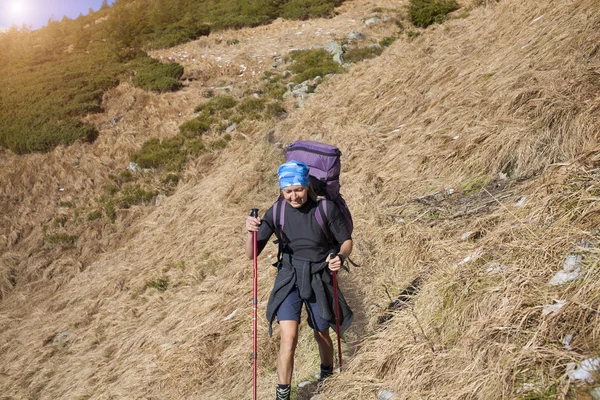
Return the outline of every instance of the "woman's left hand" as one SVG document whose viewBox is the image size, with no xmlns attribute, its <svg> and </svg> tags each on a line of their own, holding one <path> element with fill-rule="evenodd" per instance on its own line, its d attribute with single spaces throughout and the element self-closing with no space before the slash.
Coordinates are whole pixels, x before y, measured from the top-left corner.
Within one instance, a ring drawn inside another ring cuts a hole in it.
<svg viewBox="0 0 600 400">
<path fill-rule="evenodd" d="M 326 261 L 329 265 L 329 269 L 333 272 L 340 270 L 342 265 L 342 262 L 339 256 L 332 258 L 328 255 Z"/>
</svg>

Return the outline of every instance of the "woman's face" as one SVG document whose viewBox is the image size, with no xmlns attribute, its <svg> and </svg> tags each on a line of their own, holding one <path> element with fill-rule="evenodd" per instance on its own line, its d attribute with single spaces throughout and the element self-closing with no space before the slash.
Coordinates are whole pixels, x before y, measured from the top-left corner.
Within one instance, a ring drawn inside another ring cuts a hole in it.
<svg viewBox="0 0 600 400">
<path fill-rule="evenodd" d="M 281 192 L 284 198 L 292 207 L 297 208 L 301 207 L 307 201 L 308 197 L 308 188 L 304 186 L 296 185 L 292 185 L 294 186 L 289 186 L 281 190 Z"/>
</svg>

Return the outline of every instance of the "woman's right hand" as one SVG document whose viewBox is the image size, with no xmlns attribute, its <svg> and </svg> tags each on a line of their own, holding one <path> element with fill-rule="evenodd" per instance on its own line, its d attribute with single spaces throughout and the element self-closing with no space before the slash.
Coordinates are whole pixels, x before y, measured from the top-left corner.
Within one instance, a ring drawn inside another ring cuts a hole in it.
<svg viewBox="0 0 600 400">
<path fill-rule="evenodd" d="M 255 232 L 259 232 L 258 231 L 260 227 L 261 219 L 258 217 L 247 216 L 246 219 L 246 228 L 249 233 Z"/>
</svg>

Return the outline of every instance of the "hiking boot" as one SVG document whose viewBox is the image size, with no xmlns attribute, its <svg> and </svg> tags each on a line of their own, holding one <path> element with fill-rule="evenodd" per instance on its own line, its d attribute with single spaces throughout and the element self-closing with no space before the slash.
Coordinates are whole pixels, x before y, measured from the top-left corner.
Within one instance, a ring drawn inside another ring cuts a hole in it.
<svg viewBox="0 0 600 400">
<path fill-rule="evenodd" d="M 321 365 L 321 369 L 319 379 L 318 378 L 319 383 L 321 383 L 331 376 L 333 375 L 333 365 L 329 366 L 324 366 L 322 363 Z"/>
<path fill-rule="evenodd" d="M 276 390 L 276 400 L 290 400 L 291 390 L 291 385 L 288 385 L 278 384 Z"/>
</svg>

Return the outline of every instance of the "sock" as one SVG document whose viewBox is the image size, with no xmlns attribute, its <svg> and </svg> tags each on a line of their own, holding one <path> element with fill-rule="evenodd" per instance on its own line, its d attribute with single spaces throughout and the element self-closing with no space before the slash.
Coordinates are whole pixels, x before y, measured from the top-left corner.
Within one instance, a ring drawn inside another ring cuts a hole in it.
<svg viewBox="0 0 600 400">
<path fill-rule="evenodd" d="M 327 366 L 321 364 L 320 381 L 322 381 L 333 375 L 333 365 Z"/>
<path fill-rule="evenodd" d="M 287 384 L 278 384 L 276 390 L 276 400 L 288 400 L 290 399 L 291 389 L 291 385 Z"/>
</svg>

